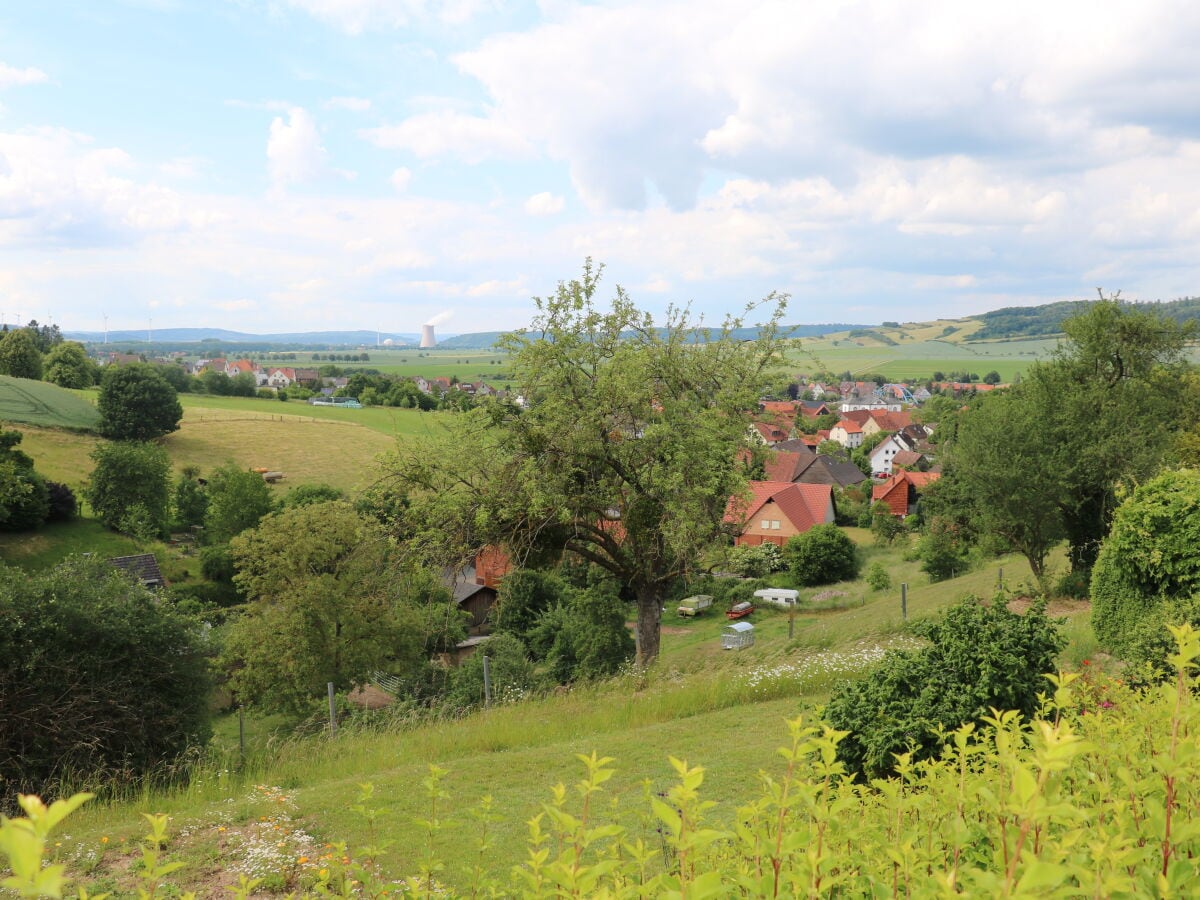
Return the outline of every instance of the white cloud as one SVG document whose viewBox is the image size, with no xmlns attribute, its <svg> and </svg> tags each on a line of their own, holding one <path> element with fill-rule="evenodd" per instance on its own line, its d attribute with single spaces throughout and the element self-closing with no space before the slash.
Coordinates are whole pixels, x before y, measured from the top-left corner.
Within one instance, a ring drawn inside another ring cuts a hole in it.
<svg viewBox="0 0 1200 900">
<path fill-rule="evenodd" d="M 361 135 L 381 148 L 406 150 L 424 159 L 450 155 L 469 164 L 477 164 L 489 159 L 525 159 L 534 156 L 533 147 L 519 131 L 494 118 L 465 115 L 450 110 L 436 113 L 418 114 L 397 125 L 362 130 Z"/>
<path fill-rule="evenodd" d="M 192 179 L 197 177 L 211 165 L 210 161 L 202 157 L 184 156 L 168 160 L 159 165 L 159 171 L 172 178 L 183 179 Z"/>
<path fill-rule="evenodd" d="M 287 0 L 288 4 L 350 34 L 359 34 L 365 30 L 377 28 L 401 28 L 417 22 L 434 20 L 453 25 L 464 23 L 481 11 L 494 5 L 486 0 Z"/>
<path fill-rule="evenodd" d="M 47 74 L 41 70 L 34 67 L 16 68 L 0 62 L 0 89 L 18 86 L 24 86 L 43 83 L 49 80 Z"/>
<path fill-rule="evenodd" d="M 322 144 L 314 120 L 304 108 L 295 107 L 288 111 L 288 122 L 279 117 L 272 120 L 266 151 L 269 173 L 272 181 L 277 187 L 310 181 L 323 174 L 326 168 L 328 155 Z"/>
<path fill-rule="evenodd" d="M 334 109 L 345 110 L 355 112 L 365 112 L 370 110 L 372 105 L 370 99 L 348 96 L 340 96 L 328 99 L 323 105 L 328 109 Z"/>
<path fill-rule="evenodd" d="M 389 179 L 390 184 L 394 187 L 396 191 L 403 193 L 407 190 L 411 181 L 412 173 L 407 167 L 399 167 L 393 171 Z"/>
<path fill-rule="evenodd" d="M 558 214 L 564 209 L 565 202 L 563 197 L 547 192 L 541 192 L 528 198 L 523 206 L 527 213 L 534 216 L 546 216 Z"/>
</svg>

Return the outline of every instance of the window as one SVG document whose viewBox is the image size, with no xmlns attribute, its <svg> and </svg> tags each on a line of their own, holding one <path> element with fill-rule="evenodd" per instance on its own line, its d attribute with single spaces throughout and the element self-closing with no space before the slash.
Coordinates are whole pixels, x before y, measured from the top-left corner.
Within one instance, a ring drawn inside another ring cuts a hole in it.
<svg viewBox="0 0 1200 900">
<path fill-rule="evenodd" d="M 773 530 L 780 530 L 781 525 L 779 520 L 772 520 L 769 527 Z"/>
<path fill-rule="evenodd" d="M 769 530 L 771 527 L 771 520 L 763 519 L 760 523 L 760 528 L 764 530 Z"/>
</svg>

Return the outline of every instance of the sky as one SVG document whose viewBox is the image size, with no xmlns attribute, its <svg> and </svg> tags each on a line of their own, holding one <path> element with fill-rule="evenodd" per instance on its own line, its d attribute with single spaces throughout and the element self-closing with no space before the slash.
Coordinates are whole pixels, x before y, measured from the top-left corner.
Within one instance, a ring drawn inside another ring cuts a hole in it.
<svg viewBox="0 0 1200 900">
<path fill-rule="evenodd" d="M 446 334 L 522 327 L 559 281 L 579 276 L 586 257 L 605 265 L 602 296 L 622 285 L 638 305 L 659 315 L 674 303 L 713 323 L 774 291 L 789 293 L 792 323 L 918 321 L 1115 292 L 1137 301 L 1200 295 L 1200 6 L 1196 2 L 844 2 L 389 0 L 13 0 L 0 4 L 0 316 L 8 324 L 33 318 L 72 330 L 206 326 L 254 332 L 363 329 L 412 333 L 431 320 Z"/>
</svg>

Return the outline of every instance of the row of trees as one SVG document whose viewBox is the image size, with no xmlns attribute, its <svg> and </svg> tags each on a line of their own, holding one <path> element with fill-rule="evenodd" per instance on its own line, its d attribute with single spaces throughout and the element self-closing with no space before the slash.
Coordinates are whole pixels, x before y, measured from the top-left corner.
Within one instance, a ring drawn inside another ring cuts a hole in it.
<svg viewBox="0 0 1200 900">
<path fill-rule="evenodd" d="M 1185 349 L 1196 333 L 1195 323 L 1182 324 L 1114 299 L 1092 303 L 1084 314 L 1062 324 L 1068 338 L 1049 361 L 1032 365 L 1022 382 L 1005 392 L 975 396 L 961 415 L 945 417 L 937 433 L 944 476 L 926 495 L 925 511 L 950 522 L 965 536 L 997 535 L 1026 557 L 1036 578 L 1044 578 L 1049 550 L 1066 538 L 1072 571 L 1085 574 L 1093 565 L 1122 494 L 1152 476 L 1173 454 L 1181 436 L 1192 428 L 1200 408 L 1200 383 L 1185 357 Z"/>
</svg>

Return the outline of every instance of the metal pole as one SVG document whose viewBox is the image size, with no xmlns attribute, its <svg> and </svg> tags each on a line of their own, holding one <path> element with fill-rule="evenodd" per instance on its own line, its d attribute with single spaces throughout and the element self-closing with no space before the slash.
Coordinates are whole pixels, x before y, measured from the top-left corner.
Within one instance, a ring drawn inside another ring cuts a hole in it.
<svg viewBox="0 0 1200 900">
<path fill-rule="evenodd" d="M 905 622 L 907 619 L 907 583 L 901 583 L 901 601 L 902 617 Z"/>
<path fill-rule="evenodd" d="M 329 710 L 331 735 L 337 736 L 337 728 L 334 682 L 328 682 L 327 686 Z"/>
<path fill-rule="evenodd" d="M 492 698 L 490 668 L 490 659 L 485 653 L 482 658 L 483 664 L 484 691 L 485 693 L 485 705 L 491 706 Z"/>
<path fill-rule="evenodd" d="M 244 763 L 245 749 L 244 710 L 243 705 L 239 704 L 238 715 L 239 737 L 239 749 L 241 761 Z"/>
<path fill-rule="evenodd" d="M 998 571 L 998 587 L 1003 589 L 1003 569 L 1001 566 Z"/>
<path fill-rule="evenodd" d="M 793 608 L 789 615 L 789 627 L 788 634 L 789 640 L 793 639 L 794 635 L 794 630 L 795 612 Z"/>
</svg>

